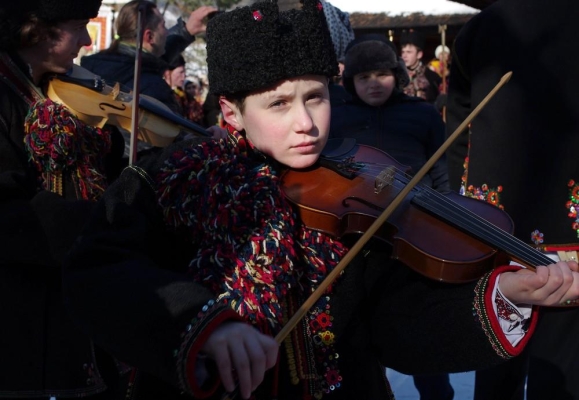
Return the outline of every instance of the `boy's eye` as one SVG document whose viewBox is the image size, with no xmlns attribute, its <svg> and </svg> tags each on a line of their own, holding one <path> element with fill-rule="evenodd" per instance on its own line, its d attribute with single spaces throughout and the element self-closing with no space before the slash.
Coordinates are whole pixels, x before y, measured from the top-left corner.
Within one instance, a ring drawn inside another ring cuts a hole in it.
<svg viewBox="0 0 579 400">
<path fill-rule="evenodd" d="M 274 102 L 269 105 L 270 108 L 274 108 L 282 106 L 284 103 L 284 101 L 283 100 L 279 100 Z"/>
</svg>

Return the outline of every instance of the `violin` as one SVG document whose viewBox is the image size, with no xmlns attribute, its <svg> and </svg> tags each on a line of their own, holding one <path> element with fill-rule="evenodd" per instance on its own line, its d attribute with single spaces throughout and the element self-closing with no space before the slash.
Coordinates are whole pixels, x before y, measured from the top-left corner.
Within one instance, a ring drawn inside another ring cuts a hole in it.
<svg viewBox="0 0 579 400">
<path fill-rule="evenodd" d="M 501 265 L 506 265 L 510 259 L 530 267 L 550 264 L 552 259 L 511 235 L 515 226 L 508 214 L 489 203 L 452 193 L 442 194 L 425 185 L 417 184 L 373 236 L 392 245 L 392 256 L 423 275 L 435 280 L 451 283 L 461 283 L 478 279 L 488 271 Z M 386 208 L 408 183 L 411 177 L 407 173 L 408 169 L 381 150 L 346 140 L 337 146 L 330 141 L 329 149 L 324 151 L 319 163 L 306 170 L 287 169 L 282 176 L 282 189 L 287 199 L 296 206 L 298 215 L 306 226 L 341 239 L 366 232 Z"/>
<path fill-rule="evenodd" d="M 102 79 L 82 67 L 75 65 L 70 74 L 64 75 L 59 74 L 49 77 L 45 91 L 49 98 L 66 106 L 81 120 L 88 125 L 95 126 L 101 128 L 106 124 L 111 124 L 130 132 L 132 128 L 133 97 L 131 93 L 122 92 L 118 83 L 114 86 L 107 85 Z M 163 103 L 149 96 L 140 94 L 138 115 L 139 139 L 157 147 L 164 147 L 172 143 L 180 132 L 192 133 L 199 136 L 211 137 L 210 133 L 202 127 L 176 114 Z"/>
</svg>

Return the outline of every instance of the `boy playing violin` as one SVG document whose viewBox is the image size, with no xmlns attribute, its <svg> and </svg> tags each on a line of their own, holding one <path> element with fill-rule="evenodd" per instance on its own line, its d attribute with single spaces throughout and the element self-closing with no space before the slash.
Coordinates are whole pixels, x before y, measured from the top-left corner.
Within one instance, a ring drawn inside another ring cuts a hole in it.
<svg viewBox="0 0 579 400">
<path fill-rule="evenodd" d="M 207 42 L 210 90 L 218 96 L 230 135 L 226 139 L 177 143 L 156 160 L 128 168 L 108 190 L 67 261 L 64 283 L 68 307 L 77 323 L 93 340 L 123 361 L 138 368 L 134 393 L 156 393 L 157 398 L 171 399 L 184 392 L 195 398 L 216 398 L 220 382 L 228 393 L 238 389 L 242 398 L 269 399 L 390 399 L 394 397 L 384 377 L 384 365 L 409 373 L 470 370 L 497 363 L 520 354 L 532 334 L 538 315 L 532 305 L 554 305 L 579 298 L 579 276 L 576 262 L 551 264 L 532 272 L 512 266 L 501 267 L 470 284 L 450 285 L 432 281 L 400 265 L 384 269 L 387 255 L 378 243 L 370 243 L 311 309 L 280 347 L 273 338 L 348 250 L 348 244 L 303 225 L 282 192 L 280 177 L 285 168 L 308 168 L 316 162 L 328 138 L 330 113 L 328 82 L 339 71 L 320 2 L 305 0 L 302 10 L 279 12 L 276 2 L 261 2 L 219 15 L 208 23 Z"/>
</svg>

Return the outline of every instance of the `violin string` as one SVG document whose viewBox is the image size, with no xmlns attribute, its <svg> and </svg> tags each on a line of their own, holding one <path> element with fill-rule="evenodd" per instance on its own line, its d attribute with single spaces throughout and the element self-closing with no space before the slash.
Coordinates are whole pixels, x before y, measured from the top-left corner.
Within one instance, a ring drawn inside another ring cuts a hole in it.
<svg viewBox="0 0 579 400">
<path fill-rule="evenodd" d="M 429 197 L 429 209 L 449 221 L 460 227 L 464 227 L 482 240 L 486 240 L 490 243 L 497 246 L 509 254 L 517 257 L 533 266 L 541 265 L 546 263 L 550 263 L 550 259 L 545 255 L 536 249 L 501 229 L 472 211 L 453 201 L 443 194 L 427 186 L 419 184 L 413 191 L 420 194 L 424 197 Z M 366 163 L 365 171 L 359 171 L 359 175 L 376 177 L 378 172 L 383 170 L 382 165 L 377 163 Z M 409 182 L 411 176 L 405 172 L 395 167 L 393 167 L 398 182 L 404 186 Z M 391 164 L 384 164 L 384 166 L 392 166 Z M 402 190 L 398 186 L 397 190 Z M 397 186 L 394 182 L 393 186 Z"/>
<path fill-rule="evenodd" d="M 439 215 L 444 215 L 447 220 L 459 226 L 468 227 L 467 231 L 475 233 L 481 239 L 517 257 L 533 266 L 541 265 L 552 262 L 548 257 L 529 245 L 512 235 L 496 226 L 480 216 L 459 204 L 448 199 L 442 194 L 426 190 L 425 192 L 429 200 L 424 202 L 429 204 L 429 209 L 435 212 Z"/>
<path fill-rule="evenodd" d="M 415 189 L 421 197 L 429 197 L 424 202 L 429 210 L 460 227 L 468 228 L 467 230 L 477 235 L 480 239 L 485 240 L 512 255 L 514 255 L 534 266 L 550 263 L 550 259 L 539 251 L 512 235 L 465 207 L 450 199 L 443 194 L 427 186 L 422 185 Z M 404 185 L 407 184 L 407 174 L 401 174 L 400 182 Z"/>
<path fill-rule="evenodd" d="M 448 216 L 454 217 L 457 224 L 469 225 L 473 227 L 478 231 L 481 238 L 489 240 L 492 244 L 498 244 L 500 248 L 530 263 L 534 266 L 547 262 L 551 262 L 549 258 L 534 248 L 507 232 L 463 206 L 449 199 L 442 194 L 431 189 L 423 192 L 431 199 L 429 203 L 440 206 L 444 210 L 444 214 Z M 433 197 L 438 201 L 431 201 Z"/>
<path fill-rule="evenodd" d="M 461 226 L 473 233 L 483 240 L 485 240 L 510 254 L 518 257 L 534 266 L 550 262 L 546 256 L 522 241 L 501 229 L 472 211 L 457 203 L 449 199 L 444 195 L 430 188 L 422 188 L 421 196 L 430 198 L 424 202 L 432 212 L 442 216 L 459 227 Z"/>
</svg>

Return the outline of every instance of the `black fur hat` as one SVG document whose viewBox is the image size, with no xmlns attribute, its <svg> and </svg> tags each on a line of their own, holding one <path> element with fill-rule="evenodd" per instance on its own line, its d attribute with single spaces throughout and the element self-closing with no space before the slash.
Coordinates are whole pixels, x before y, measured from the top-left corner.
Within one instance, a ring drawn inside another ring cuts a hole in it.
<svg viewBox="0 0 579 400">
<path fill-rule="evenodd" d="M 0 21 L 4 22 L 0 33 L 0 50 L 10 50 L 18 47 L 21 39 L 20 36 L 22 25 L 30 20 L 31 16 L 35 16 L 40 19 L 50 23 L 74 19 L 89 19 L 97 16 L 102 0 L 0 0 Z"/>
<path fill-rule="evenodd" d="M 184 58 L 181 54 L 177 54 L 170 62 L 167 63 L 169 69 L 172 70 L 176 69 L 178 67 L 187 65 L 186 64 L 186 62 Z"/>
<path fill-rule="evenodd" d="M 384 35 L 376 34 L 367 34 L 359 37 L 352 41 L 347 47 L 346 52 L 343 75 L 344 86 L 350 93 L 354 93 L 353 77 L 357 74 L 370 71 L 384 69 L 389 69 L 393 71 L 396 80 L 397 88 L 402 89 L 409 84 L 409 78 L 404 61 L 397 54 L 397 50 L 393 43 L 388 40 Z"/>
<path fill-rule="evenodd" d="M 277 2 L 260 2 L 228 12 L 219 15 L 209 21 L 206 32 L 208 73 L 210 92 L 214 94 L 229 94 L 249 92 L 270 87 L 284 79 L 311 74 L 331 77 L 338 74 L 338 68 L 332 41 L 325 19 L 322 4 L 317 0 L 303 0 L 302 10 L 293 9 L 279 13 Z"/>
<path fill-rule="evenodd" d="M 2 4 L 0 4 L 0 13 L 10 19 L 16 19 L 20 20 L 27 15 L 34 15 L 39 18 L 46 21 L 60 21 L 76 19 L 89 19 L 97 16 L 102 0 L 2 0 Z"/>
<path fill-rule="evenodd" d="M 400 41 L 400 45 L 403 47 L 410 44 L 415 46 L 419 49 L 423 51 L 425 42 L 424 37 L 420 32 L 411 29 L 407 31 L 405 29 L 401 34 Z"/>
</svg>

